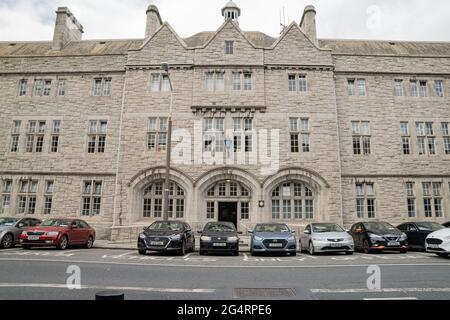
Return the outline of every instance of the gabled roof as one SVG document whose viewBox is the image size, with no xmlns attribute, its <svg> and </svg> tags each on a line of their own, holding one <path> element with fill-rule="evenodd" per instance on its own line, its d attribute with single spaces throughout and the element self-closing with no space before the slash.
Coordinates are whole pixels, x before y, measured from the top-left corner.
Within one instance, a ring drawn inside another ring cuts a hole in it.
<svg viewBox="0 0 450 320">
<path fill-rule="evenodd" d="M 311 40 L 303 31 L 297 23 L 293 21 L 289 26 L 285 28 L 280 36 L 272 45 L 269 49 L 273 49 L 290 33 L 292 29 L 294 29 L 301 33 L 305 38 L 311 45 L 319 50 L 323 50 L 323 49 L 319 47 L 313 42 Z"/>
<path fill-rule="evenodd" d="M 266 48 L 271 46 L 276 40 L 276 38 L 271 37 L 264 33 L 256 31 L 243 31 L 243 33 L 246 37 L 255 47 L 259 47 Z M 207 31 L 205 32 L 201 32 L 190 37 L 184 39 L 185 43 L 190 47 L 202 47 L 212 39 L 217 32 L 211 31 Z"/>
<path fill-rule="evenodd" d="M 167 28 L 174 36 L 177 39 L 181 46 L 187 49 L 187 46 L 185 42 L 170 25 L 168 22 L 164 22 L 157 31 L 153 35 L 153 36 L 143 42 L 141 42 L 141 46 L 137 50 L 141 49 L 148 45 L 148 43 L 152 41 L 163 29 Z"/>
</svg>

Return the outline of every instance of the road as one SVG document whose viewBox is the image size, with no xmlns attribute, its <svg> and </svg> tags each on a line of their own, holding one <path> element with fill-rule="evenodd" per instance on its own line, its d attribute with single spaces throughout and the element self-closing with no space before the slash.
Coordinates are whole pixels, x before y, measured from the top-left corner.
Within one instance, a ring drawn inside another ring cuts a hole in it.
<svg viewBox="0 0 450 320">
<path fill-rule="evenodd" d="M 310 256 L 304 253 L 295 257 L 250 256 L 244 253 L 237 257 L 229 256 L 200 256 L 196 253 L 175 257 L 159 254 L 139 255 L 135 250 L 71 249 L 63 252 L 53 249 L 35 249 L 27 251 L 20 248 L 0 250 L 0 300 L 19 299 L 34 299 L 93 300 L 96 292 L 104 290 L 118 290 L 124 292 L 127 300 L 155 299 L 160 300 L 173 299 L 178 300 L 267 299 L 324 300 L 343 299 L 360 300 L 367 299 L 450 300 L 450 259 L 419 252 L 405 254 L 389 253 L 370 255 L 356 253 L 352 256 L 340 255 Z M 369 290 L 366 283 L 371 274 L 367 273 L 369 266 L 378 266 L 381 273 L 381 290 Z M 72 274 L 67 273 L 69 266 L 78 266 L 80 273 L 80 289 L 69 290 L 66 285 L 68 279 Z"/>
</svg>

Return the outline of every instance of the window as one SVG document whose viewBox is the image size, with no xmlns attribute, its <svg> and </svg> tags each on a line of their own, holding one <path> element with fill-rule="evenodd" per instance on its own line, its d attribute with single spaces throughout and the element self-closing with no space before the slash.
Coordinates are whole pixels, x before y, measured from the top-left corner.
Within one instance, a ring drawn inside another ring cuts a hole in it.
<svg viewBox="0 0 450 320">
<path fill-rule="evenodd" d="M 93 96 L 109 96 L 111 95 L 111 91 L 112 79 L 110 78 L 95 78 L 94 81 L 93 92 Z"/>
<path fill-rule="evenodd" d="M 36 210 L 36 196 L 38 188 L 38 181 L 34 180 L 20 180 L 19 185 L 18 199 L 17 214 L 35 214 Z"/>
<path fill-rule="evenodd" d="M 356 95 L 355 88 L 355 80 L 353 79 L 349 79 L 348 82 L 348 95 L 350 96 L 354 96 Z"/>
<path fill-rule="evenodd" d="M 160 91 L 160 74 L 152 74 L 151 77 L 151 92 L 156 92 Z"/>
<path fill-rule="evenodd" d="M 407 203 L 408 217 L 411 218 L 415 218 L 416 216 L 416 202 L 414 190 L 414 183 L 412 182 L 408 182 L 406 183 Z"/>
<path fill-rule="evenodd" d="M 433 218 L 433 209 L 434 211 L 434 215 L 438 218 L 443 217 L 442 193 L 442 183 L 438 182 L 423 182 L 422 185 L 423 189 L 424 203 L 424 209 L 425 217 L 429 218 Z"/>
<path fill-rule="evenodd" d="M 28 80 L 26 79 L 21 79 L 19 83 L 19 96 L 26 96 L 27 94 L 28 84 Z"/>
<path fill-rule="evenodd" d="M 147 186 L 144 190 L 143 217 L 148 218 L 161 218 L 163 215 L 164 185 L 164 181 L 159 181 Z M 174 182 L 170 182 L 169 191 L 169 199 L 168 208 L 169 218 L 173 218 L 180 219 L 184 218 L 185 208 L 185 191 L 178 184 Z"/>
<path fill-rule="evenodd" d="M 416 132 L 418 145 L 419 155 L 426 155 L 428 149 L 428 155 L 436 155 L 436 143 L 434 133 L 434 124 L 431 122 L 416 122 Z"/>
<path fill-rule="evenodd" d="M 443 97 L 443 84 L 442 80 L 436 80 L 435 83 L 435 93 L 436 97 Z"/>
<path fill-rule="evenodd" d="M 450 140 L 449 123 L 447 122 L 441 124 L 443 136 L 444 144 L 444 151 L 446 155 L 450 155 Z"/>
<path fill-rule="evenodd" d="M 275 220 L 281 219 L 286 220 L 292 220 L 290 219 L 300 220 L 305 219 L 310 220 L 314 218 L 314 195 L 312 189 L 302 183 L 292 182 L 285 183 L 275 188 L 272 192 L 272 219 Z"/>
<path fill-rule="evenodd" d="M 92 154 L 97 153 L 104 153 L 106 145 L 107 125 L 107 121 L 99 120 L 89 120 L 88 139 L 88 153 Z"/>
<path fill-rule="evenodd" d="M 82 196 L 82 216 L 92 216 L 99 215 L 101 211 L 101 204 L 103 184 L 102 181 L 89 180 L 91 181 L 84 181 Z"/>
<path fill-rule="evenodd" d="M 52 81 L 50 80 L 46 80 L 45 79 L 44 84 L 43 96 L 50 96 L 51 90 Z"/>
<path fill-rule="evenodd" d="M 397 79 L 396 81 L 395 79 L 394 94 L 394 95 L 398 97 L 398 96 L 402 96 L 404 95 L 403 84 L 403 80 L 401 80 Z"/>
<path fill-rule="evenodd" d="M 303 93 L 307 92 L 307 80 L 306 75 L 302 75 L 292 74 L 288 76 L 288 88 L 290 92 L 297 92 L 297 87 L 299 92 Z M 298 87 L 297 84 L 297 77 L 298 79 Z"/>
<path fill-rule="evenodd" d="M 370 123 L 365 121 L 353 121 L 352 124 L 353 146 L 354 155 L 360 155 L 362 154 L 367 155 L 371 154 L 371 142 Z"/>
<path fill-rule="evenodd" d="M 295 153 L 299 151 L 299 138 L 301 137 L 302 148 L 302 152 L 306 153 L 310 152 L 310 137 L 309 118 L 290 118 L 290 128 L 291 148 L 291 152 Z"/>
<path fill-rule="evenodd" d="M 53 123 L 51 139 L 50 153 L 56 153 L 58 152 L 59 144 L 59 138 L 61 125 L 61 121 L 59 120 L 54 120 Z"/>
<path fill-rule="evenodd" d="M 19 150 L 20 131 L 21 129 L 21 121 L 19 120 L 17 120 L 13 122 L 13 124 L 11 138 L 11 146 L 10 151 L 14 153 L 18 152 Z"/>
<path fill-rule="evenodd" d="M 222 72 L 207 72 L 205 75 L 205 89 L 210 92 L 219 91 L 224 91 L 225 87 L 225 82 L 224 73 Z"/>
<path fill-rule="evenodd" d="M 206 73 L 205 78 L 205 89 L 210 92 L 214 91 L 214 73 Z"/>
<path fill-rule="evenodd" d="M 253 85 L 252 82 L 252 74 L 250 73 L 244 73 L 244 89 L 245 91 L 249 91 L 252 90 Z"/>
<path fill-rule="evenodd" d="M 253 152 L 253 118 L 233 118 L 233 134 L 234 152 L 242 152 L 242 138 L 244 138 L 244 148 L 245 152 Z"/>
<path fill-rule="evenodd" d="M 297 90 L 297 88 L 296 75 L 288 75 L 288 87 L 290 92 L 296 92 Z"/>
<path fill-rule="evenodd" d="M 0 204 L 0 214 L 9 214 L 10 212 L 11 202 L 12 184 L 12 180 L 8 179 L 4 179 L 3 182 L 1 193 Z"/>
<path fill-rule="evenodd" d="M 410 93 L 412 97 L 418 97 L 418 92 L 417 81 L 415 80 L 411 80 L 410 83 Z"/>
<path fill-rule="evenodd" d="M 367 218 L 372 219 L 376 218 L 376 203 L 374 185 L 373 183 L 356 183 L 356 205 L 357 217 L 361 219 Z"/>
<path fill-rule="evenodd" d="M 299 91 L 303 93 L 306 92 L 307 92 L 307 82 L 306 75 L 299 75 Z"/>
<path fill-rule="evenodd" d="M 366 96 L 366 83 L 365 79 L 358 79 L 358 90 L 359 96 Z"/>
<path fill-rule="evenodd" d="M 224 119 L 222 118 L 204 118 L 203 130 L 204 152 L 211 152 L 214 150 L 219 153 L 224 151 L 225 147 L 224 134 L 225 136 Z"/>
<path fill-rule="evenodd" d="M 235 72 L 232 73 L 233 85 L 233 90 L 236 91 L 240 91 L 241 89 L 241 73 Z"/>
<path fill-rule="evenodd" d="M 57 95 L 60 96 L 65 96 L 66 94 L 66 80 L 64 79 L 59 79 L 58 82 Z"/>
<path fill-rule="evenodd" d="M 420 97 L 427 97 L 428 95 L 427 81 L 420 81 L 419 84 L 420 88 L 419 86 L 419 91 Z"/>
<path fill-rule="evenodd" d="M 290 118 L 290 126 L 291 148 L 291 152 L 296 153 L 300 152 L 299 151 L 299 129 L 298 118 Z"/>
<path fill-rule="evenodd" d="M 225 74 L 223 72 L 219 72 L 217 73 L 216 74 L 216 80 L 215 87 L 215 91 L 224 91 L 225 87 Z"/>
<path fill-rule="evenodd" d="M 247 202 L 241 202 L 241 219 L 244 220 L 248 220 L 249 218 L 249 203 Z"/>
<path fill-rule="evenodd" d="M 161 91 L 164 92 L 170 92 L 171 90 L 171 86 L 170 79 L 168 75 L 163 75 L 162 78 Z"/>
<path fill-rule="evenodd" d="M 404 155 L 408 155 L 411 154 L 410 138 L 409 123 L 407 122 L 401 122 L 400 127 L 401 127 L 402 141 L 402 147 L 403 153 Z"/>
<path fill-rule="evenodd" d="M 168 118 L 164 117 L 152 117 L 148 119 L 147 138 L 147 147 L 149 151 L 165 151 L 167 148 L 168 122 Z"/>
<path fill-rule="evenodd" d="M 44 80 L 40 79 L 35 79 L 34 84 L 34 90 L 33 95 L 36 96 L 42 96 L 44 83 Z"/>
<path fill-rule="evenodd" d="M 26 152 L 29 153 L 35 152 L 38 153 L 42 153 L 43 149 L 44 139 L 46 128 L 46 121 L 39 121 L 29 120 L 28 125 L 26 139 Z"/>
<path fill-rule="evenodd" d="M 54 185 L 54 181 L 46 181 L 46 186 L 44 198 L 44 215 L 48 215 L 51 214 L 52 210 L 53 201 Z"/>
<path fill-rule="evenodd" d="M 230 55 L 234 54 L 234 41 L 225 41 L 225 54 Z"/>
<path fill-rule="evenodd" d="M 215 218 L 215 202 L 209 201 L 207 203 L 207 215 L 206 215 L 208 220 L 216 219 Z"/>
</svg>

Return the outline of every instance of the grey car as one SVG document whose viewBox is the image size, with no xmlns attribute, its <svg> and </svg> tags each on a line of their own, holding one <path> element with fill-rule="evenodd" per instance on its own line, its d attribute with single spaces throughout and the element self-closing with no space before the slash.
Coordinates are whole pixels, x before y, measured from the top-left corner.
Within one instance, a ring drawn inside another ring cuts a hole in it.
<svg viewBox="0 0 450 320">
<path fill-rule="evenodd" d="M 24 229 L 31 227 L 37 226 L 41 224 L 41 220 L 33 218 L 26 217 L 22 218 L 16 217 L 2 217 L 0 220 L 0 248 L 7 249 L 12 247 L 19 243 L 19 238 Z"/>
<path fill-rule="evenodd" d="M 301 250 L 308 251 L 312 255 L 323 252 L 344 252 L 349 255 L 354 254 L 354 240 L 350 234 L 337 224 L 331 223 L 313 223 L 306 227 L 300 241 Z"/>
</svg>

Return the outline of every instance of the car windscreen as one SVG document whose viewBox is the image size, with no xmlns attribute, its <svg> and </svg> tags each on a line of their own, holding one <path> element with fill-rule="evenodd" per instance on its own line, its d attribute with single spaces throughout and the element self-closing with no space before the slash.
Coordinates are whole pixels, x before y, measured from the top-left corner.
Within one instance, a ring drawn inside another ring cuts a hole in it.
<svg viewBox="0 0 450 320">
<path fill-rule="evenodd" d="M 67 227 L 70 225 L 71 221 L 69 220 L 46 220 L 39 226 L 44 227 Z"/>
<path fill-rule="evenodd" d="M 371 232 L 378 234 L 385 234 L 394 232 L 398 232 L 398 229 L 388 223 L 378 222 L 370 222 L 368 223 L 364 223 L 364 228 L 365 226 L 366 231 Z"/>
<path fill-rule="evenodd" d="M 0 226 L 6 226 L 6 227 L 15 225 L 15 223 L 19 220 L 15 218 L 0 218 Z"/>
<path fill-rule="evenodd" d="M 224 232 L 228 233 L 235 232 L 236 230 L 235 226 L 233 224 L 223 223 L 210 223 L 205 226 L 204 231 L 213 232 Z"/>
<path fill-rule="evenodd" d="M 268 232 L 281 233 L 286 232 L 290 232 L 290 230 L 287 225 L 275 224 L 264 224 L 262 225 L 257 225 L 255 229 L 255 232 L 261 232 L 259 233 Z"/>
<path fill-rule="evenodd" d="M 345 232 L 339 225 L 335 224 L 313 224 L 313 232 L 316 233 L 337 232 Z"/>
<path fill-rule="evenodd" d="M 420 223 L 417 223 L 417 227 L 422 231 L 436 231 L 442 229 L 446 228 L 445 227 L 437 223 L 429 222 L 424 222 Z"/>
<path fill-rule="evenodd" d="M 153 223 L 148 229 L 148 230 L 153 231 L 173 231 L 177 232 L 182 230 L 184 228 L 183 227 L 182 223 L 174 222 L 155 222 L 157 223 Z"/>
</svg>

